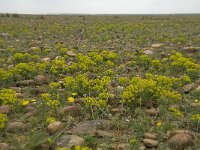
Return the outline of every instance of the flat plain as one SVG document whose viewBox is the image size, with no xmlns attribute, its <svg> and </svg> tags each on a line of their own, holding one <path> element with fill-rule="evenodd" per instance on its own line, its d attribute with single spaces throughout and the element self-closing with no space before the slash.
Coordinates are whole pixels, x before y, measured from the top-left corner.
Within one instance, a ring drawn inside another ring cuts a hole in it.
<svg viewBox="0 0 200 150">
<path fill-rule="evenodd" d="M 146 149 L 167 150 L 200 150 L 200 32 L 200 15 L 180 15 L 132 16 L 128 15 L 122 16 L 112 15 L 108 16 L 60 15 L 46 15 L 42 16 L 10 14 L 0 14 L 0 149 L 5 150 L 11 149 L 18 150 L 108 150 L 142 150 Z"/>
</svg>

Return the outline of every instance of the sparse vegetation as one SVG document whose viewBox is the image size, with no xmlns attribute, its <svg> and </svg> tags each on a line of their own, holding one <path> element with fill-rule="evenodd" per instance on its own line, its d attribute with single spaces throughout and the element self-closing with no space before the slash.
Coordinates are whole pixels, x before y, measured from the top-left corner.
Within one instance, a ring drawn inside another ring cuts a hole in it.
<svg viewBox="0 0 200 150">
<path fill-rule="evenodd" d="M 145 148 L 154 148 L 159 150 L 176 149 L 200 149 L 200 64 L 200 16 L 194 16 L 67 16 L 38 16 L 11 14 L 2 14 L 0 22 L 0 148 L 7 143 L 11 149 L 30 150 L 46 149 L 65 150 L 71 148 L 75 150 L 116 149 L 133 150 Z"/>
</svg>

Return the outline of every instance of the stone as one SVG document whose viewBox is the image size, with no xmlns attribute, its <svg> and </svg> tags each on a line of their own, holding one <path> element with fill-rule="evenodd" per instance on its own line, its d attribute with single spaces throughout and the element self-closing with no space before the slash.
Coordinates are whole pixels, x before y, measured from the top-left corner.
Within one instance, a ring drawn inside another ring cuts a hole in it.
<svg viewBox="0 0 200 150">
<path fill-rule="evenodd" d="M 98 129 L 99 130 L 108 131 L 111 127 L 111 121 L 102 119 L 97 119 L 99 120 L 93 120 L 87 121 L 77 124 L 73 130 L 72 131 L 73 133 L 82 134 L 88 134 L 92 136 L 95 136 Z"/>
<path fill-rule="evenodd" d="M 27 129 L 27 125 L 25 123 L 21 122 L 17 121 L 19 122 L 13 122 L 8 125 L 7 129 L 9 132 L 13 132 L 13 133 L 17 131 L 26 131 Z"/>
<path fill-rule="evenodd" d="M 144 136 L 145 139 L 149 139 L 156 140 L 157 138 L 155 134 L 149 133 L 145 133 Z"/>
<path fill-rule="evenodd" d="M 110 111 L 110 113 L 114 115 L 115 114 L 121 114 L 125 111 L 123 109 L 117 108 L 112 108 Z"/>
<path fill-rule="evenodd" d="M 183 49 L 185 52 L 192 53 L 200 51 L 200 47 L 195 47 L 192 46 L 188 47 L 184 47 Z"/>
<path fill-rule="evenodd" d="M 131 150 L 131 148 L 130 144 L 126 143 L 121 143 L 117 145 L 117 150 Z"/>
<path fill-rule="evenodd" d="M 192 144 L 192 137 L 189 135 L 185 133 L 179 133 L 171 137 L 168 141 L 169 145 L 171 148 L 171 149 L 178 150 L 183 150 Z"/>
<path fill-rule="evenodd" d="M 20 93 L 16 93 L 17 98 L 24 98 L 24 94 Z"/>
<path fill-rule="evenodd" d="M 9 150 L 10 148 L 10 146 L 6 143 L 0 143 L 0 150 Z"/>
<path fill-rule="evenodd" d="M 116 91 L 120 93 L 123 92 L 124 88 L 125 87 L 119 86 L 117 86 L 116 90 L 118 90 Z"/>
<path fill-rule="evenodd" d="M 151 55 L 155 53 L 151 50 L 145 50 L 144 53 L 146 55 Z"/>
<path fill-rule="evenodd" d="M 50 62 L 52 60 L 48 57 L 41 59 L 42 62 Z"/>
<path fill-rule="evenodd" d="M 79 146 L 83 144 L 84 144 L 84 140 L 83 138 L 76 135 L 65 135 L 63 136 L 57 140 L 56 145 L 56 149 L 57 147 L 64 148 L 70 148 L 74 146 Z"/>
<path fill-rule="evenodd" d="M 157 116 L 159 114 L 159 110 L 155 108 L 149 108 L 151 109 L 147 109 L 146 112 L 149 116 Z"/>
<path fill-rule="evenodd" d="M 96 130 L 95 133 L 96 135 L 94 136 L 99 137 L 113 137 L 115 135 L 111 133 L 112 132 L 100 130 Z"/>
<path fill-rule="evenodd" d="M 200 87 L 199 85 L 196 89 L 196 91 L 200 92 Z"/>
<path fill-rule="evenodd" d="M 43 84 L 48 83 L 48 80 L 46 76 L 42 75 L 38 75 L 35 77 L 35 81 L 38 83 Z"/>
<path fill-rule="evenodd" d="M 3 114 L 9 114 L 11 109 L 10 110 L 10 106 L 8 105 L 2 105 L 4 106 L 0 106 L 0 113 Z"/>
<path fill-rule="evenodd" d="M 38 112 L 37 110 L 33 110 L 31 111 L 30 111 L 25 114 L 27 117 L 36 116 Z"/>
<path fill-rule="evenodd" d="M 182 88 L 185 93 L 187 93 L 194 89 L 196 85 L 195 83 L 190 83 L 192 84 L 188 84 L 182 87 Z"/>
<path fill-rule="evenodd" d="M 36 148 L 36 150 L 49 150 L 50 149 L 50 145 L 45 143 L 41 143 L 43 144 L 39 144 Z"/>
<path fill-rule="evenodd" d="M 157 140 L 147 139 L 143 139 L 143 143 L 145 147 L 149 148 L 153 148 L 158 147 L 159 142 Z"/>
<path fill-rule="evenodd" d="M 164 44 L 152 44 L 151 47 L 154 48 L 159 48 Z"/>
<path fill-rule="evenodd" d="M 67 115 L 75 116 L 79 116 L 81 112 L 81 110 L 79 106 L 77 105 L 73 105 L 75 106 L 68 106 L 62 109 L 62 112 Z"/>
<path fill-rule="evenodd" d="M 35 85 L 35 81 L 33 80 L 25 80 L 21 81 L 18 81 L 17 84 L 19 86 L 26 86 Z"/>
<path fill-rule="evenodd" d="M 14 90 L 18 93 L 22 93 L 21 92 L 22 89 L 19 87 L 9 87 Z"/>
<path fill-rule="evenodd" d="M 146 149 L 144 145 L 143 144 L 139 146 L 139 150 L 145 150 Z"/>
<path fill-rule="evenodd" d="M 67 55 L 73 57 L 77 56 L 76 55 L 73 51 L 67 51 Z"/>
<path fill-rule="evenodd" d="M 200 102 L 196 102 L 198 103 L 191 103 L 191 107 L 196 108 L 200 108 Z"/>
<path fill-rule="evenodd" d="M 58 133 L 59 132 L 63 130 L 64 128 L 64 124 L 62 122 L 56 121 L 57 122 L 50 123 L 47 128 L 49 133 L 52 134 Z"/>
</svg>

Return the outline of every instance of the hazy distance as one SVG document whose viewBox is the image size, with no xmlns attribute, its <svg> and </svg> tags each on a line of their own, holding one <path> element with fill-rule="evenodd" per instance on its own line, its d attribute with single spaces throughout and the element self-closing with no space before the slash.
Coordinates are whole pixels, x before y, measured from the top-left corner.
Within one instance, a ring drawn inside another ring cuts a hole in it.
<svg viewBox="0 0 200 150">
<path fill-rule="evenodd" d="M 52 13 L 61 14 L 170 14 L 185 13 L 183 14 L 192 13 L 200 13 L 200 0 L 0 0 L 0 13 L 13 13 L 36 14 L 54 14 Z"/>
</svg>

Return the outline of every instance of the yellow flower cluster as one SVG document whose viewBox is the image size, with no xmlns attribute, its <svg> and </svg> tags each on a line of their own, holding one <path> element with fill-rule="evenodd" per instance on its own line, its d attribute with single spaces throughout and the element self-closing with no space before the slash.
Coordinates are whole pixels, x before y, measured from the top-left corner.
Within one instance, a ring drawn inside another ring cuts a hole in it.
<svg viewBox="0 0 200 150">
<path fill-rule="evenodd" d="M 1 114 L 0 112 L 0 129 L 5 127 L 7 120 L 7 115 L 5 114 Z"/>
<path fill-rule="evenodd" d="M 183 113 L 176 108 L 172 107 L 170 107 L 169 110 L 175 115 L 179 117 L 183 117 L 184 116 Z"/>
<path fill-rule="evenodd" d="M 92 148 L 86 147 L 76 146 L 75 145 L 74 150 L 92 150 Z"/>
<path fill-rule="evenodd" d="M 41 94 L 42 99 L 46 100 L 45 101 L 45 104 L 50 107 L 54 109 L 55 108 L 59 105 L 60 105 L 60 102 L 58 100 L 52 99 L 51 98 L 50 94 L 46 93 L 42 93 L 44 94 Z"/>
<path fill-rule="evenodd" d="M 65 59 L 62 57 L 58 57 L 58 58 L 52 61 L 50 71 L 55 74 L 65 73 L 64 72 L 66 71 L 67 65 L 65 62 Z"/>
<path fill-rule="evenodd" d="M 98 100 L 93 97 L 84 97 L 86 98 L 82 98 L 82 99 L 87 106 L 91 106 L 104 107 L 107 105 L 107 101 L 106 100 L 98 99 Z"/>
<path fill-rule="evenodd" d="M 195 62 L 193 59 L 184 57 L 183 56 L 182 54 L 178 52 L 174 52 L 174 54 L 169 57 L 170 63 L 170 68 L 173 70 L 171 71 L 186 73 L 192 77 L 196 77 L 197 76 L 199 71 L 200 71 L 200 65 L 196 63 Z"/>
<path fill-rule="evenodd" d="M 8 104 L 9 105 L 13 105 L 17 100 L 16 92 L 14 90 L 10 89 L 5 89 L 5 88 L 1 90 L 0 91 L 0 103 L 2 103 L 4 105 Z"/>
<path fill-rule="evenodd" d="M 198 121 L 200 121 L 200 114 L 196 114 L 191 116 L 191 120 Z"/>
<path fill-rule="evenodd" d="M 134 76 L 130 82 L 131 84 L 125 88 L 124 92 L 122 94 L 122 99 L 128 102 L 138 103 L 145 102 L 145 100 L 157 100 L 162 98 L 172 100 L 181 100 L 181 95 L 177 93 L 177 92 L 173 90 L 173 86 L 175 85 L 178 80 L 179 79 L 174 78 L 170 78 L 165 76 L 155 76 L 151 74 L 146 74 L 146 78 L 135 77 Z"/>
<path fill-rule="evenodd" d="M 48 124 L 52 123 L 56 121 L 56 118 L 51 117 L 47 117 L 46 121 Z"/>
<path fill-rule="evenodd" d="M 62 85 L 58 82 L 51 82 L 49 85 L 49 86 L 51 89 L 55 89 L 61 86 Z"/>
</svg>

